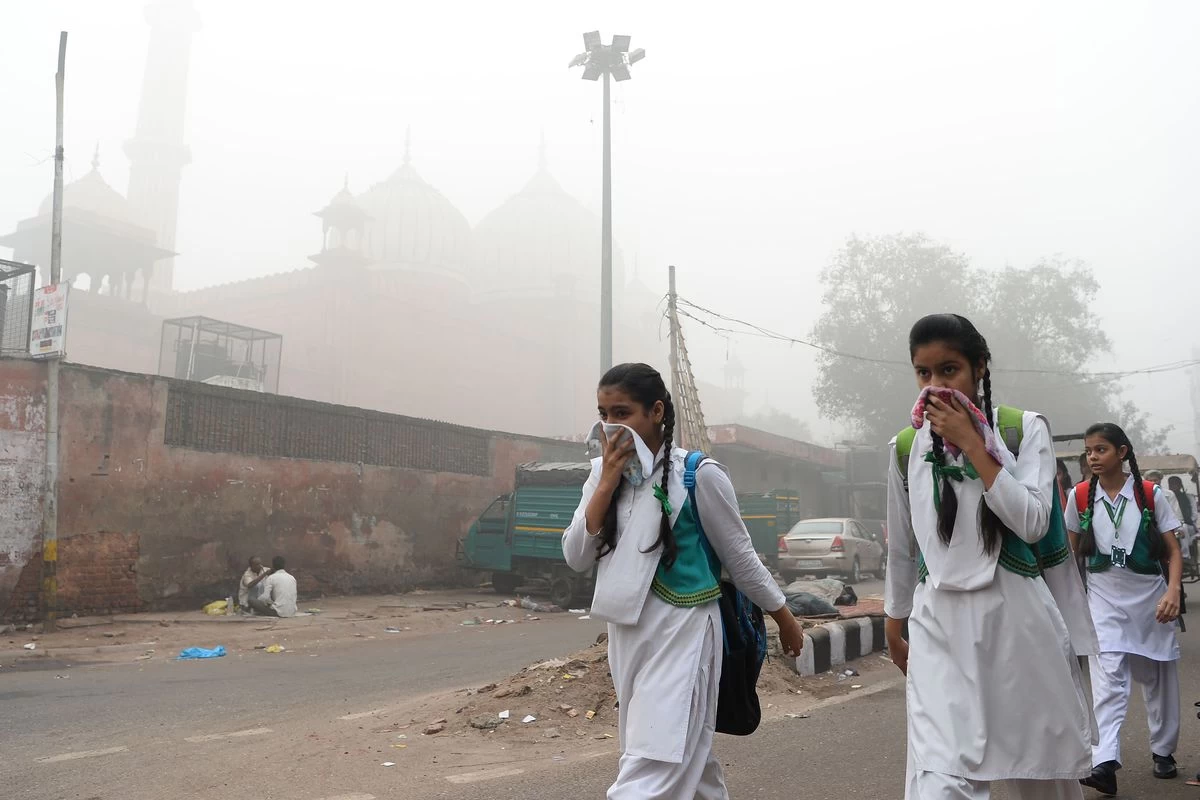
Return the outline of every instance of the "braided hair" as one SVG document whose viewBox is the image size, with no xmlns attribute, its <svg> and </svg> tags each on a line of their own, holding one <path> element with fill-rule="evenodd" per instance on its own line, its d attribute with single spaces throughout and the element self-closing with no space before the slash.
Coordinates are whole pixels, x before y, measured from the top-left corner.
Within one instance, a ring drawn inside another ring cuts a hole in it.
<svg viewBox="0 0 1200 800">
<path fill-rule="evenodd" d="M 599 386 L 603 388 L 616 388 L 625 392 L 633 400 L 649 411 L 660 401 L 664 407 L 663 430 L 663 461 L 661 485 L 668 492 L 676 414 L 671 396 L 660 373 L 646 364 L 629 363 L 615 366 L 602 377 Z M 623 480 L 614 491 L 608 507 L 597 547 L 597 559 L 602 558 L 615 549 L 618 536 L 618 519 L 617 514 L 618 500 L 624 488 Z M 648 552 L 662 548 L 662 563 L 668 570 L 674 565 L 678 552 L 677 543 L 672 529 L 670 516 L 663 507 L 658 539 Z"/>
<path fill-rule="evenodd" d="M 1108 442 L 1119 452 L 1123 447 L 1126 451 L 1122 461 L 1128 463 L 1133 478 L 1135 495 L 1139 509 L 1148 509 L 1150 504 L 1131 441 L 1125 431 L 1115 423 L 1098 423 L 1089 427 L 1085 433 L 1085 438 L 1098 436 Z M 1153 513 L 1147 523 L 1151 558 L 1157 562 L 1166 556 L 1166 548 Z M 1094 530 L 1082 531 L 1079 541 L 1080 554 L 1086 556 L 1094 555 L 1096 549 Z M 1094 473 L 1090 481 L 1086 508 L 1093 509 L 1100 476 Z"/>
<path fill-rule="evenodd" d="M 935 342 L 941 342 L 962 355 L 971 365 L 972 370 L 982 364 L 983 370 L 981 377 L 983 410 L 990 424 L 995 425 L 990 367 L 991 353 L 985 338 L 967 318 L 956 314 L 937 314 L 923 317 L 912 327 L 909 338 L 911 358 L 919 347 Z M 978 513 L 984 552 L 991 555 L 999 548 L 1008 529 L 981 497 Z M 949 478 L 944 478 L 940 493 L 941 505 L 938 511 L 938 534 L 942 542 L 947 545 L 951 542 L 958 510 L 958 502 Z M 933 434 L 933 453 L 941 462 L 944 458 L 944 442 L 940 436 Z"/>
</svg>

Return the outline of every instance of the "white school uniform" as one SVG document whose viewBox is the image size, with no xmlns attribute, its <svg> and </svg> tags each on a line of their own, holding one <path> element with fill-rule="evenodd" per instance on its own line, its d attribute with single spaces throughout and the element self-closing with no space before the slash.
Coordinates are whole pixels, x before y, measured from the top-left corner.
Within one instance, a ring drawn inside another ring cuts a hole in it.
<svg viewBox="0 0 1200 800">
<path fill-rule="evenodd" d="M 1151 751 L 1161 756 L 1173 755 L 1179 741 L 1180 699 L 1177 664 L 1181 652 L 1176 635 L 1177 623 L 1160 624 L 1155 617 L 1157 603 L 1167 591 L 1167 583 L 1161 575 L 1142 575 L 1114 565 L 1105 571 L 1088 574 L 1088 598 L 1099 641 L 1099 653 L 1089 661 L 1095 710 L 1101 739 L 1093 751 L 1093 764 L 1121 760 L 1120 733 L 1126 714 L 1133 681 L 1141 684 L 1151 730 Z M 1142 517 L 1136 503 L 1133 476 L 1129 476 L 1114 502 L 1098 486 L 1092 516 L 1092 528 L 1098 552 L 1109 556 L 1118 532 L 1105 506 L 1115 509 L 1124 497 L 1125 513 L 1120 516 L 1119 539 L 1127 551 L 1132 551 Z M 1175 531 L 1181 525 L 1159 487 L 1154 488 L 1155 519 L 1161 533 Z M 1075 488 L 1069 494 L 1066 511 L 1067 529 L 1078 534 L 1080 527 Z"/>
<path fill-rule="evenodd" d="M 931 465 L 923 459 L 933 448 L 928 424 L 919 429 L 910 455 L 907 492 L 892 448 L 888 495 L 889 567 L 886 579 L 885 610 L 889 617 L 909 620 L 910 644 L 907 686 L 909 765 L 906 799 L 987 797 L 988 782 L 1006 780 L 1019 797 L 1081 798 L 1078 780 L 1089 773 L 1092 726 L 1068 625 L 1044 579 L 1024 577 L 998 565 L 999 553 L 985 554 L 979 524 L 979 504 L 984 501 L 1014 534 L 1031 544 L 1040 540 L 1049 528 L 1056 467 L 1049 428 L 1042 416 L 1026 411 L 1019 459 L 1004 451 L 1005 463 L 991 489 L 985 493 L 981 479 L 951 482 L 959 504 L 954 534 L 948 547 L 938 537 Z M 924 583 L 918 583 L 918 555 L 923 553 L 929 575 Z M 1063 574 L 1079 575 L 1068 560 Z"/>
<path fill-rule="evenodd" d="M 608 622 L 610 667 L 619 704 L 620 761 L 618 777 L 606 796 L 612 800 L 648 800 L 655 798 L 722 800 L 728 797 L 721 766 L 711 753 L 723 648 L 722 626 L 716 601 L 687 609 L 663 602 L 650 588 L 662 551 L 653 548 L 660 531 L 661 507 L 653 492 L 654 483 L 661 480 L 663 455 L 659 454 L 650 477 L 639 487 L 624 483 L 617 503 L 618 535 L 616 549 L 596 562 L 599 538 L 587 535 L 585 513 L 600 477 L 601 460 L 595 459 L 578 508 L 563 536 L 563 553 L 570 567 L 582 573 L 598 567 L 591 616 Z M 705 534 L 729 577 L 751 600 L 768 612 L 784 607 L 785 598 L 756 553 L 741 519 L 736 494 L 723 467 L 708 459 L 697 469 L 696 497 Z M 673 449 L 668 494 L 673 511 L 672 525 L 688 495 L 681 481 L 687 450 Z"/>
</svg>

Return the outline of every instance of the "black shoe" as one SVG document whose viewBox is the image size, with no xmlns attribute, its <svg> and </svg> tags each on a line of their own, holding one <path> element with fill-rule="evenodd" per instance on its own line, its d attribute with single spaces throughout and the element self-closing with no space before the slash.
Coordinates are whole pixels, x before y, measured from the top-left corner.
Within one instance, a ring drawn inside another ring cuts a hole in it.
<svg viewBox="0 0 1200 800">
<path fill-rule="evenodd" d="M 1155 778 L 1162 779 L 1172 779 L 1177 777 L 1178 773 L 1176 762 L 1173 756 L 1160 756 L 1152 753 L 1154 763 L 1153 774 Z"/>
<path fill-rule="evenodd" d="M 1102 794 L 1108 796 L 1116 796 L 1117 789 L 1116 771 L 1121 767 L 1117 761 L 1108 761 L 1094 767 L 1090 776 L 1079 781 L 1083 785 L 1095 789 Z"/>
</svg>

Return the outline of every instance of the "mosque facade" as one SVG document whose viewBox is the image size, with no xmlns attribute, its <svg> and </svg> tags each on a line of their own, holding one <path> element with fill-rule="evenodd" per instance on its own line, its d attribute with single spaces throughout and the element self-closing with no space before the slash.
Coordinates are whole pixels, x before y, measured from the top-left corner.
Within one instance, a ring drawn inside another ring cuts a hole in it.
<svg viewBox="0 0 1200 800">
<path fill-rule="evenodd" d="M 473 226 L 454 204 L 420 175 L 408 144 L 398 169 L 356 194 L 346 182 L 316 214 L 312 235 L 321 243 L 307 263 L 287 272 L 184 292 L 174 289 L 175 232 L 190 154 L 185 142 L 186 83 L 193 35 L 201 28 L 191 0 L 155 0 L 146 9 L 151 35 L 136 131 L 124 150 L 130 159 L 130 184 L 124 195 L 105 182 L 98 153 L 89 173 L 64 187 L 63 278 L 72 284 L 68 337 L 69 361 L 135 372 L 158 373 L 163 320 L 201 315 L 282 335 L 278 392 L 299 397 L 505 431 L 556 437 L 581 435 L 594 418 L 594 388 L 599 372 L 600 219 L 559 185 L 548 167 L 544 144 L 527 184 Z M 660 299 L 626 271 L 619 250 L 614 257 L 614 357 L 619 360 L 643 360 L 665 369 L 667 348 Z M 49 201 L 0 240 L 16 261 L 49 264 Z"/>
</svg>

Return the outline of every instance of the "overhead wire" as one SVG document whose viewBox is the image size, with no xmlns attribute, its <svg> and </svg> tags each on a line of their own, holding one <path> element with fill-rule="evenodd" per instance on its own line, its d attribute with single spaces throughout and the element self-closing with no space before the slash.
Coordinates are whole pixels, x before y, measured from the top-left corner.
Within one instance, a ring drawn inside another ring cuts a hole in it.
<svg viewBox="0 0 1200 800">
<path fill-rule="evenodd" d="M 748 336 L 804 346 L 833 357 L 879 365 L 910 369 L 912 364 L 900 360 L 881 358 L 846 352 L 829 346 L 777 332 L 760 325 L 717 312 L 694 303 L 681 296 L 677 296 L 677 312 L 723 337 L 732 336 Z M 997 373 L 1024 374 L 1069 377 L 1076 383 L 1102 383 L 1139 375 L 1152 375 L 1188 369 L 1200 365 L 1200 359 L 1189 359 L 1127 370 L 1103 371 L 1092 372 L 1037 368 L 994 368 Z M 721 325 L 702 318 L 696 314 L 706 315 L 727 324 Z"/>
</svg>

